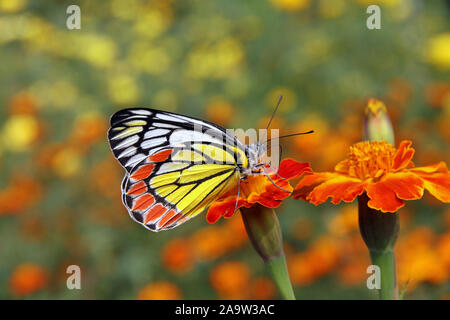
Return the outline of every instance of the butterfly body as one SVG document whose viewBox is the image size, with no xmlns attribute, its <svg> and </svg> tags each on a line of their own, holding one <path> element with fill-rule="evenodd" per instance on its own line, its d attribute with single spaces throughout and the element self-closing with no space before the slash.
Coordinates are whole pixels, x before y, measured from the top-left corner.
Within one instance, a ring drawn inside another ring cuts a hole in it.
<svg viewBox="0 0 450 320">
<path fill-rule="evenodd" d="M 244 145 L 234 135 L 227 133 L 225 129 L 206 121 L 160 110 L 140 108 L 120 110 L 111 117 L 111 127 L 108 133 L 108 138 L 112 152 L 126 171 L 122 184 L 122 200 L 130 215 L 134 220 L 152 231 L 168 230 L 179 225 L 200 213 L 219 197 L 238 185 L 241 179 L 253 174 L 261 174 L 267 164 L 263 156 L 266 150 L 265 144 L 260 143 Z"/>
</svg>

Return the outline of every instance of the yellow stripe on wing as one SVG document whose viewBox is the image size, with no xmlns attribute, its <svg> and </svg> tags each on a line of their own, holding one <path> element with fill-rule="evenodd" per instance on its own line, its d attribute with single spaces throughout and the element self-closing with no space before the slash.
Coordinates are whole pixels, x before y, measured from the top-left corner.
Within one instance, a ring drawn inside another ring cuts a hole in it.
<svg viewBox="0 0 450 320">
<path fill-rule="evenodd" d="M 188 212 L 193 208 L 198 206 L 206 197 L 210 197 L 210 193 L 215 190 L 216 187 L 226 180 L 231 178 L 233 174 L 231 171 L 226 173 L 213 177 L 201 183 L 181 200 L 177 205 L 178 209 Z M 198 208 L 199 212 L 194 213 L 196 214 L 203 210 L 204 206 L 202 208 Z M 234 176 L 237 177 L 237 175 Z M 191 214 L 188 215 L 191 216 Z"/>
</svg>

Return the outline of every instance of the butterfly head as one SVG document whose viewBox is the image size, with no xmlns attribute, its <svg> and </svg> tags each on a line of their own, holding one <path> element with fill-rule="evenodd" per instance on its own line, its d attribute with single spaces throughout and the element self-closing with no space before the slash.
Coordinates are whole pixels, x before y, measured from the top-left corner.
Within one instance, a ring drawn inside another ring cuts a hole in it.
<svg viewBox="0 0 450 320">
<path fill-rule="evenodd" d="M 258 143 L 246 145 L 246 153 L 248 160 L 248 167 L 243 173 L 248 175 L 253 174 L 257 174 L 261 173 L 264 169 L 270 166 L 272 162 L 270 158 L 267 154 L 267 143 L 256 142 Z"/>
</svg>

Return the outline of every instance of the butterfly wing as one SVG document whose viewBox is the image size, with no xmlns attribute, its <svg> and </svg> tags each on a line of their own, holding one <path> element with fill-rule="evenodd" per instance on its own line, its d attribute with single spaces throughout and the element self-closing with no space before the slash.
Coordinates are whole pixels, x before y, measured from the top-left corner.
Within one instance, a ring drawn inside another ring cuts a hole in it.
<svg viewBox="0 0 450 320">
<path fill-rule="evenodd" d="M 220 195 L 237 184 L 239 177 L 238 164 L 244 167 L 249 164 L 243 146 L 234 136 L 227 134 L 224 129 L 205 121 L 176 114 L 152 109 L 125 109 L 113 115 L 108 137 L 114 155 L 125 169 L 126 173 L 122 185 L 123 202 L 133 219 L 153 231 L 166 230 L 177 226 L 200 213 Z"/>
</svg>

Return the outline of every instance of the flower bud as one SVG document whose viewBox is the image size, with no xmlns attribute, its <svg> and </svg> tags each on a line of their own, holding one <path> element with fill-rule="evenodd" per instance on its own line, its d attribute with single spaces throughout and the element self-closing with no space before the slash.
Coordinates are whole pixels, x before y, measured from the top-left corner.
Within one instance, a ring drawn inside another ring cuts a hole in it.
<svg viewBox="0 0 450 320">
<path fill-rule="evenodd" d="M 265 264 L 268 268 L 280 292 L 281 296 L 285 299 L 294 300 L 295 296 L 292 287 L 289 276 L 283 249 L 282 234 L 278 219 L 274 210 L 258 204 L 250 208 L 241 208 L 241 215 L 249 238 L 254 248 L 263 259 Z"/>
<path fill-rule="evenodd" d="M 282 234 L 278 219 L 274 210 L 260 205 L 257 205 L 250 208 L 240 208 L 242 217 L 248 236 L 252 244 L 255 249 L 265 262 L 283 255 Z"/>
<path fill-rule="evenodd" d="M 361 235 L 369 250 L 379 252 L 392 251 L 398 236 L 399 230 L 399 220 L 398 213 L 383 212 L 370 208 L 367 204 L 369 199 L 366 193 L 364 193 L 358 197 L 359 223 Z"/>
<path fill-rule="evenodd" d="M 365 111 L 364 125 L 363 140 L 378 141 L 385 141 L 393 145 L 394 145 L 394 134 L 391 121 L 388 115 L 386 106 L 383 102 L 376 99 L 370 99 L 367 104 Z"/>
</svg>

